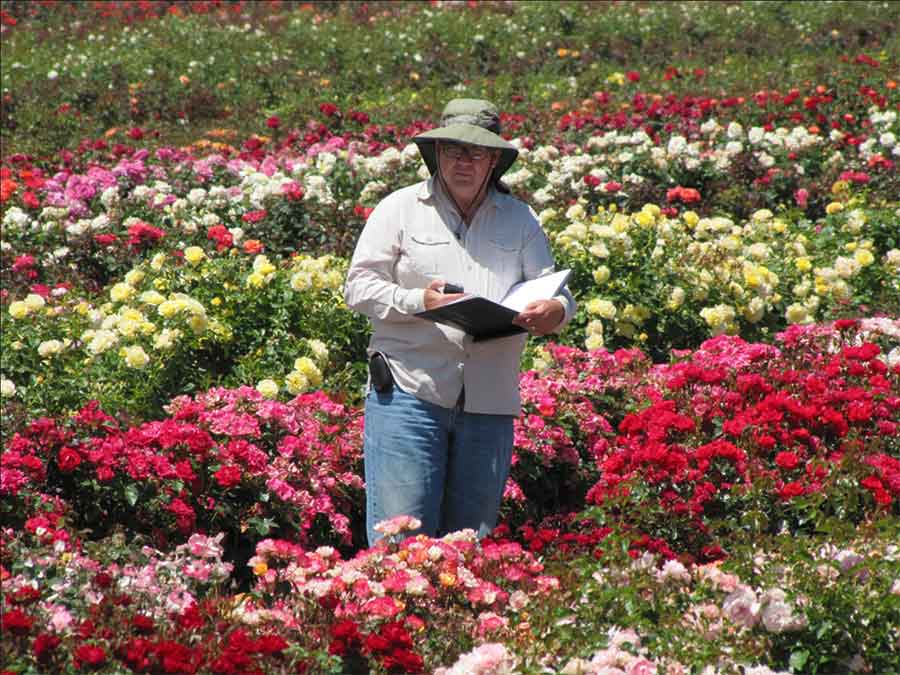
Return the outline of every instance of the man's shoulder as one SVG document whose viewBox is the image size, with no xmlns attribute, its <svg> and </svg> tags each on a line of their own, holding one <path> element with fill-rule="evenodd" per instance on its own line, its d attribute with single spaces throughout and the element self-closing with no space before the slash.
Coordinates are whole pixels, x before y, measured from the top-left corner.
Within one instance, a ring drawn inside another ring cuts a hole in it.
<svg viewBox="0 0 900 675">
<path fill-rule="evenodd" d="M 379 205 L 389 208 L 399 206 L 418 201 L 421 194 L 426 185 L 427 181 L 421 181 L 416 183 L 400 188 L 392 192 L 382 199 Z"/>
<path fill-rule="evenodd" d="M 499 192 L 495 192 L 494 197 L 496 205 L 500 212 L 509 217 L 513 218 L 518 222 L 529 221 L 533 221 L 534 224 L 539 225 L 539 219 L 534 211 L 528 203 L 510 194 Z"/>
</svg>

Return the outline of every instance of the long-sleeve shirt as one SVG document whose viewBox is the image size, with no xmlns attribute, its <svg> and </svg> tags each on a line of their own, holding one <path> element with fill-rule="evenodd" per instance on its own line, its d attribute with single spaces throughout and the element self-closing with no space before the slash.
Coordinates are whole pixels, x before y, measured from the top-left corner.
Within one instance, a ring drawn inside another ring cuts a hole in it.
<svg viewBox="0 0 900 675">
<path fill-rule="evenodd" d="M 554 272 L 554 264 L 549 243 L 533 210 L 522 201 L 491 188 L 468 227 L 435 178 L 395 191 L 380 202 L 369 217 L 355 249 L 344 288 L 347 306 L 370 317 L 373 329 L 368 353 L 381 352 L 387 359 L 397 386 L 421 399 L 451 409 L 465 387 L 464 408 L 467 412 L 518 415 L 520 411 L 518 378 L 520 361 L 527 334 L 477 342 L 460 330 L 413 316 L 425 309 L 425 289 L 435 278 L 463 286 L 465 290 L 499 302 L 514 284 Z M 557 298 L 564 307 L 565 317 L 556 330 L 560 330 L 574 315 L 575 302 L 567 288 Z"/>
</svg>

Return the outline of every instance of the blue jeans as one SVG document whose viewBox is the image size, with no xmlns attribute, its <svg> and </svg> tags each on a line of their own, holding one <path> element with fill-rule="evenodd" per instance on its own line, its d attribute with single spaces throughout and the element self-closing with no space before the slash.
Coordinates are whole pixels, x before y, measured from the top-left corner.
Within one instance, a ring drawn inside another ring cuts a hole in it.
<svg viewBox="0 0 900 675">
<path fill-rule="evenodd" d="M 364 443 L 368 542 L 372 546 L 383 536 L 373 529 L 378 522 L 402 515 L 412 515 L 422 522 L 421 532 L 434 537 L 467 528 L 475 529 L 482 537 L 494 528 L 511 461 L 513 438 L 513 417 L 508 415 L 491 415 L 466 412 L 459 406 L 449 409 L 418 399 L 394 386 L 392 391 L 380 394 L 371 388 L 366 398 L 365 411 Z"/>
</svg>

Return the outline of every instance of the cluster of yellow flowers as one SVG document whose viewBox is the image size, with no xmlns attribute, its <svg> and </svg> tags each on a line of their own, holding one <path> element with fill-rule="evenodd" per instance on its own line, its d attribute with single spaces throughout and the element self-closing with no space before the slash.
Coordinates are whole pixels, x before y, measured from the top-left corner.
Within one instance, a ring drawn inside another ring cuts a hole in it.
<svg viewBox="0 0 900 675">
<path fill-rule="evenodd" d="M 297 395 L 311 389 L 319 388 L 323 382 L 323 377 L 320 367 L 328 361 L 330 354 L 328 348 L 322 341 L 314 339 L 306 339 L 307 347 L 314 357 L 304 356 L 298 357 L 293 364 L 293 369 L 284 378 L 284 387 L 292 395 Z M 275 398 L 280 390 L 279 384 L 273 379 L 267 378 L 257 384 L 256 389 L 267 398 Z"/>
<path fill-rule="evenodd" d="M 277 269 L 270 261 L 268 257 L 262 254 L 258 254 L 255 258 L 252 267 L 252 271 L 248 276 L 246 280 L 246 285 L 250 288 L 258 289 L 267 285 L 275 276 Z"/>
<path fill-rule="evenodd" d="M 763 208 L 741 223 L 722 216 L 702 218 L 692 210 L 670 219 L 657 205 L 649 204 L 631 214 L 619 212 L 614 205 L 588 214 L 584 200 L 569 207 L 563 217 L 551 208 L 541 213 L 541 220 L 553 232 L 553 225 L 562 222 L 552 238 L 564 255 L 589 266 L 596 284 L 597 295 L 584 302 L 589 318 L 586 330 L 586 347 L 595 348 L 604 346 L 604 328 L 639 342 L 648 339 L 641 326 L 656 312 L 694 312 L 706 322 L 711 334 L 738 333 L 741 322 L 756 324 L 775 311 L 783 311 L 788 323 L 813 322 L 821 305 L 846 300 L 854 294 L 854 279 L 861 270 L 876 263 L 873 240 L 863 237 L 867 216 L 863 209 L 831 208 L 841 221 L 842 251 L 835 253 L 811 250 L 811 243 L 801 230 Z M 895 273 L 900 264 L 900 250 L 886 255 L 883 265 Z M 640 290 L 640 302 L 635 302 L 634 292 Z M 794 302 L 784 303 L 786 294 Z"/>
<path fill-rule="evenodd" d="M 45 307 L 46 303 L 43 297 L 37 294 L 27 294 L 24 300 L 14 301 L 9 305 L 9 314 L 14 319 L 20 320 L 40 310 Z"/>
<path fill-rule="evenodd" d="M 313 289 L 317 290 L 326 289 L 337 290 L 341 288 L 344 280 L 344 271 L 338 265 L 338 259 L 330 255 L 315 257 L 304 255 L 299 255 L 293 259 L 290 283 L 293 290 L 300 292 Z"/>
</svg>

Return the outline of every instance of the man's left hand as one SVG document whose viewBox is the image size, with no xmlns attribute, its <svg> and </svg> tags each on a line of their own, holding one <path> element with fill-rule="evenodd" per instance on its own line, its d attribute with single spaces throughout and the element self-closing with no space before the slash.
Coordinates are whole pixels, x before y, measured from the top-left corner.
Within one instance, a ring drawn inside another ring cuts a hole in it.
<svg viewBox="0 0 900 675">
<path fill-rule="evenodd" d="M 550 333 L 561 323 L 565 316 L 565 311 L 563 306 L 558 300 L 551 299 L 530 302 L 512 323 L 526 329 L 530 334 L 540 336 Z"/>
</svg>

